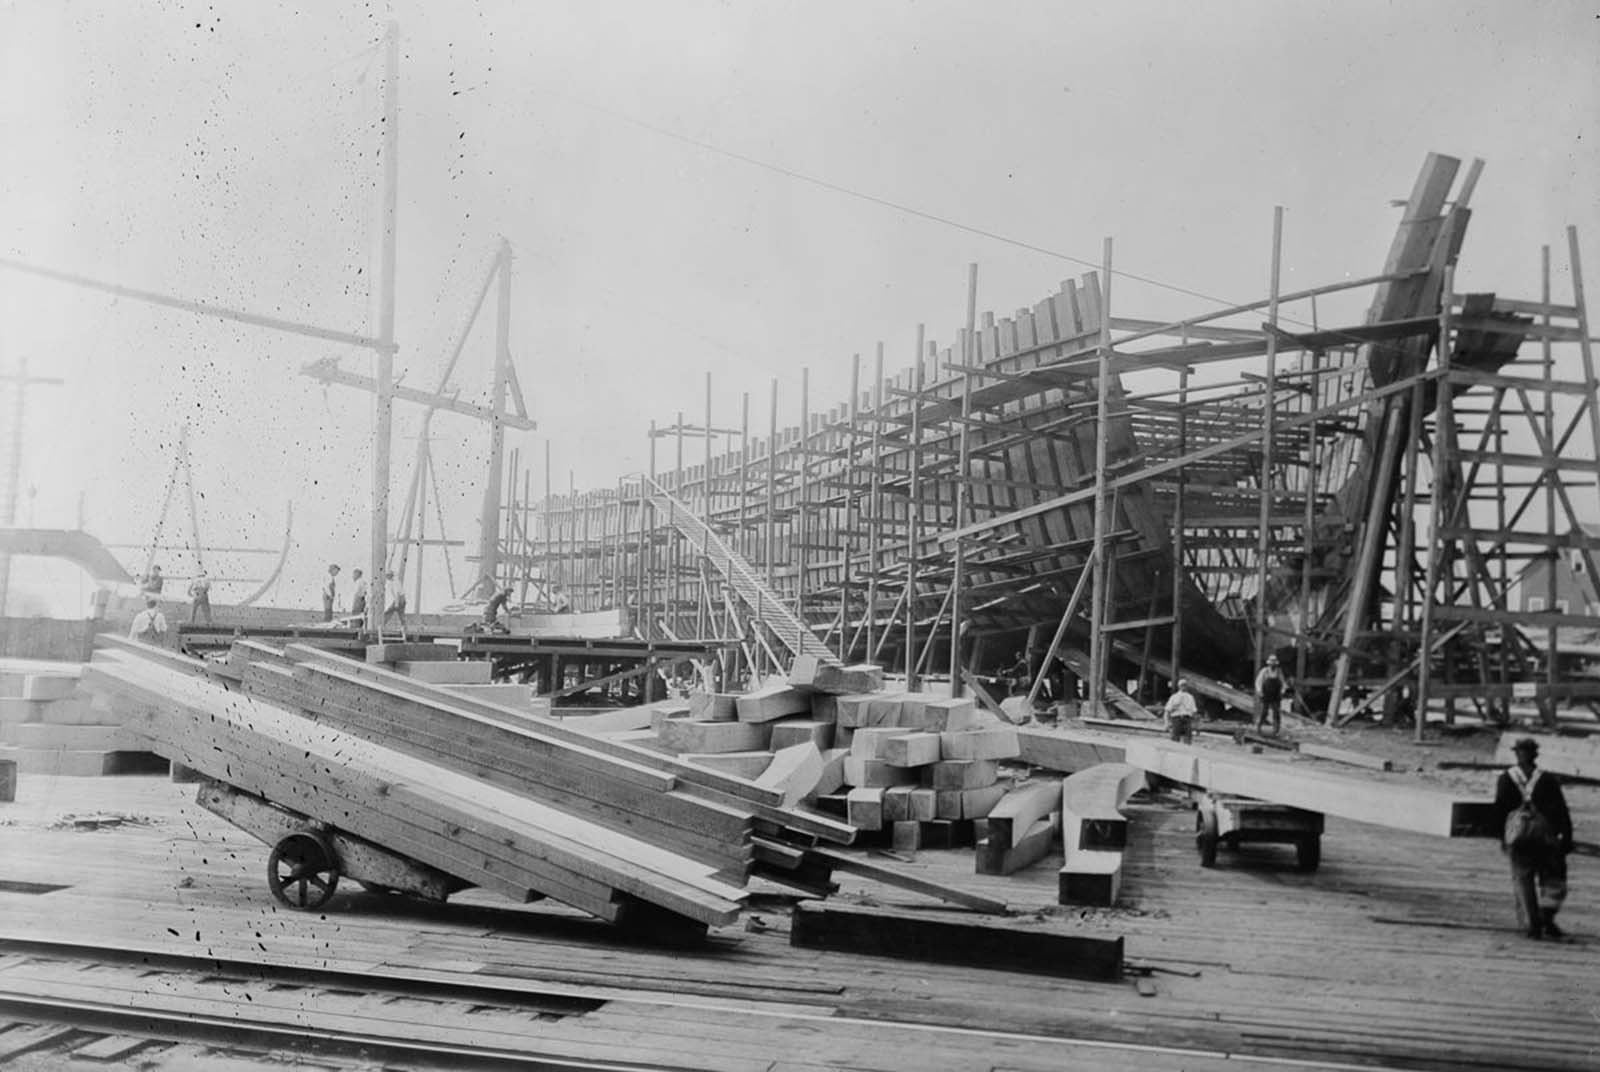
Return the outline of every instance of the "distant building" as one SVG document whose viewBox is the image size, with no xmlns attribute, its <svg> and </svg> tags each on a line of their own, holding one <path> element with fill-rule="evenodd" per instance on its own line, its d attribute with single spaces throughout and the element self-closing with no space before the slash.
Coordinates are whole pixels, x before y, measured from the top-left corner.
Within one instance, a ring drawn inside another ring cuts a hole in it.
<svg viewBox="0 0 1600 1072">
<path fill-rule="evenodd" d="M 1528 612 L 1551 610 L 1567 614 L 1586 614 L 1600 619 L 1600 579 L 1589 573 L 1581 551 L 1564 547 L 1553 561 L 1555 580 L 1555 597 L 1553 605 L 1550 599 L 1549 577 L 1553 562 L 1548 559 L 1533 560 L 1519 575 L 1519 609 Z M 1600 523 L 1579 523 L 1581 532 L 1592 540 L 1600 540 Z M 1590 553 L 1600 564 L 1600 549 Z"/>
</svg>

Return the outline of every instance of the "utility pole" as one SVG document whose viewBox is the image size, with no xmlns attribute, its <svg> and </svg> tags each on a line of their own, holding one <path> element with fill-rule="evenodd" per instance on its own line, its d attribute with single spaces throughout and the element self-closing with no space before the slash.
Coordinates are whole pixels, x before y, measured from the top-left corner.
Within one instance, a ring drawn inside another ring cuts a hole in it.
<svg viewBox="0 0 1600 1072">
<path fill-rule="evenodd" d="M 16 524 L 17 505 L 20 495 L 22 449 L 27 390 L 30 385 L 61 385 L 63 379 L 29 376 L 28 358 L 25 354 L 18 357 L 17 370 L 14 374 L 0 374 L 0 383 L 12 384 L 13 395 L 11 448 L 9 456 L 3 497 L 0 501 L 0 516 L 8 529 Z M 0 553 L 0 617 L 4 614 L 9 593 L 10 555 Z"/>
<path fill-rule="evenodd" d="M 382 241 L 380 267 L 374 407 L 374 435 L 369 567 L 370 588 L 366 626 L 374 634 L 380 630 L 386 604 L 386 561 L 393 404 L 393 362 L 395 330 L 397 239 L 399 23 L 391 21 L 387 31 L 383 119 L 383 176 Z"/>
</svg>

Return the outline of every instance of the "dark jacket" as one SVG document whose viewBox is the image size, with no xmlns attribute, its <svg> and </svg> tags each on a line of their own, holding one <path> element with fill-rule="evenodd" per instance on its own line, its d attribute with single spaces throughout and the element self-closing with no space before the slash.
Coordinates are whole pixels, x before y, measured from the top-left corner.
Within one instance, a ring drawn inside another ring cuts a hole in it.
<svg viewBox="0 0 1600 1072">
<path fill-rule="evenodd" d="M 1546 819 L 1564 851 L 1570 851 L 1573 841 L 1573 826 L 1569 810 L 1560 786 L 1559 776 L 1547 771 L 1541 771 L 1533 787 L 1532 800 L 1534 807 Z M 1503 828 L 1510 813 L 1523 805 L 1523 793 L 1508 770 L 1499 775 L 1494 804 L 1497 828 Z"/>
</svg>

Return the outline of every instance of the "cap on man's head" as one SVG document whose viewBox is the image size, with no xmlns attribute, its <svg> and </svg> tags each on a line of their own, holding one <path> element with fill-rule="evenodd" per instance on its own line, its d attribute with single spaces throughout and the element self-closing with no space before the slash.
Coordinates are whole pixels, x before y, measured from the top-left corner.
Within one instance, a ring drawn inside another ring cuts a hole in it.
<svg viewBox="0 0 1600 1072">
<path fill-rule="evenodd" d="M 1275 655 L 1268 657 L 1267 661 L 1268 665 L 1277 665 L 1279 660 Z"/>
<path fill-rule="evenodd" d="M 1519 754 L 1525 752 L 1537 754 L 1539 750 L 1538 744 L 1533 738 L 1524 737 L 1516 741 L 1512 747 L 1513 752 Z"/>
<path fill-rule="evenodd" d="M 330 564 L 329 568 L 330 572 L 338 572 L 342 569 L 338 564 Z"/>
<path fill-rule="evenodd" d="M 1177 683 L 1177 688 L 1181 689 L 1185 689 L 1189 687 L 1189 681 L 1186 679 L 1179 679 Z"/>
</svg>

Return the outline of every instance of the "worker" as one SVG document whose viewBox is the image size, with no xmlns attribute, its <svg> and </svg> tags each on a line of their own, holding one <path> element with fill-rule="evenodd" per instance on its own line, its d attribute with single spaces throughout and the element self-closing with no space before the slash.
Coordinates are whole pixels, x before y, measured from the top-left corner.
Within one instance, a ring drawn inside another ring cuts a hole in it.
<svg viewBox="0 0 1600 1072">
<path fill-rule="evenodd" d="M 1178 679 L 1175 690 L 1165 705 L 1164 712 L 1169 737 L 1174 741 L 1182 743 L 1192 743 L 1194 738 L 1194 728 L 1198 713 L 1197 704 L 1190 691 L 1188 679 Z"/>
<path fill-rule="evenodd" d="M 129 635 L 131 639 L 155 645 L 163 645 L 168 631 L 167 621 L 159 609 L 157 596 L 148 593 L 145 597 L 145 608 L 136 614 L 131 625 Z"/>
<path fill-rule="evenodd" d="M 406 598 L 400 585 L 395 582 L 395 575 L 393 570 L 386 570 L 385 575 L 385 586 L 391 594 L 389 601 L 384 613 L 381 625 L 386 625 L 392 615 L 397 618 L 400 626 L 400 640 L 405 643 L 407 636 L 407 630 L 405 618 Z"/>
<path fill-rule="evenodd" d="M 211 581 L 203 565 L 188 586 L 188 595 L 191 601 L 190 624 L 196 623 L 199 617 L 203 613 L 206 625 L 211 625 L 213 621 L 209 596 Z"/>
<path fill-rule="evenodd" d="M 486 629 L 490 631 L 508 631 L 508 624 L 500 622 L 500 613 L 507 605 L 513 594 L 513 587 L 509 583 L 495 591 L 486 604 L 483 614 L 483 622 Z"/>
<path fill-rule="evenodd" d="M 332 622 L 334 610 L 336 598 L 336 580 L 341 568 L 336 564 L 329 564 L 327 576 L 322 588 L 322 597 L 324 617 L 324 622 Z"/>
<path fill-rule="evenodd" d="M 349 616 L 364 619 L 367 611 L 368 595 L 367 586 L 363 579 L 363 570 L 355 567 L 352 572 L 352 591 Z"/>
<path fill-rule="evenodd" d="M 1287 683 L 1279 668 L 1279 661 L 1276 655 L 1269 655 L 1265 665 L 1255 678 L 1255 692 L 1258 706 L 1254 726 L 1255 732 L 1261 732 L 1266 720 L 1270 714 L 1273 735 L 1281 731 L 1281 706 Z"/>
<path fill-rule="evenodd" d="M 142 579 L 141 590 L 144 594 L 160 596 L 164 586 L 164 578 L 160 565 L 152 565 L 148 574 Z"/>
<path fill-rule="evenodd" d="M 1538 743 L 1531 738 L 1521 738 L 1512 745 L 1516 763 L 1500 774 L 1497 784 L 1493 810 L 1503 831 L 1502 847 L 1509 859 L 1518 922 L 1529 938 L 1563 938 L 1565 933 L 1554 922 L 1567 891 L 1567 856 L 1573 849 L 1573 822 L 1557 776 L 1536 766 Z"/>
</svg>

